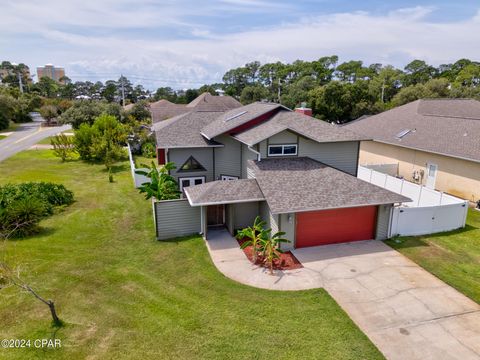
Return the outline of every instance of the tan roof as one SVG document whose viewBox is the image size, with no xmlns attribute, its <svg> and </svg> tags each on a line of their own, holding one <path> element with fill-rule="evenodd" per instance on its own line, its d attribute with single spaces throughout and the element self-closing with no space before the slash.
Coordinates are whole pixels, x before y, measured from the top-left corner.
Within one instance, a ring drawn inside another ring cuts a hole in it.
<svg viewBox="0 0 480 360">
<path fill-rule="evenodd" d="M 480 101 L 465 99 L 431 99 L 429 100 L 418 100 L 410 103 L 376 115 L 354 121 L 342 127 L 357 132 L 377 141 L 404 147 L 480 162 Z"/>
<path fill-rule="evenodd" d="M 352 141 L 366 140 L 367 138 L 351 131 L 312 117 L 302 114 L 282 109 L 269 120 L 238 134 L 233 137 L 248 145 L 254 145 L 284 130 L 289 130 L 318 142 L 329 142 Z"/>
<path fill-rule="evenodd" d="M 208 92 L 204 92 L 186 106 L 187 108 L 194 109 L 197 111 L 227 111 L 232 109 L 237 108 L 242 106 L 242 104 L 232 97 L 228 96 L 214 96 Z"/>
<path fill-rule="evenodd" d="M 346 207 L 354 207 L 409 202 L 411 199 L 369 183 L 307 157 L 264 159 L 257 161 L 250 160 L 249 165 L 253 170 L 259 186 L 273 214 L 310 211 Z"/>
<path fill-rule="evenodd" d="M 194 206 L 235 203 L 257 201 L 261 201 L 265 199 L 255 179 L 240 179 L 238 180 L 223 180 L 210 182 L 203 184 L 184 188 L 190 205 Z"/>
</svg>

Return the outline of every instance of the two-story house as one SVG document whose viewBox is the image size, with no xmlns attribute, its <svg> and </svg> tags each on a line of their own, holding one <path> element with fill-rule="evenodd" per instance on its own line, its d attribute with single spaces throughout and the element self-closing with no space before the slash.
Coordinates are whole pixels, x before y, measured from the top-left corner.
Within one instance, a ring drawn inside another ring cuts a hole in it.
<svg viewBox="0 0 480 360">
<path fill-rule="evenodd" d="M 332 243 L 371 239 L 382 239 L 386 237 L 391 206 L 409 199 L 356 178 L 360 141 L 365 138 L 349 130 L 335 126 L 308 116 L 308 109 L 298 109 L 294 112 L 279 104 L 258 102 L 227 111 L 207 106 L 155 124 L 158 159 L 159 163 L 174 162 L 177 167 L 172 173 L 188 201 L 188 206 L 197 210 L 193 216 L 198 216 L 199 231 L 208 239 L 209 226 L 225 226 L 232 235 L 239 228 L 251 225 L 258 214 L 275 231 L 284 231 L 291 242 L 283 248 L 295 248 Z"/>
</svg>

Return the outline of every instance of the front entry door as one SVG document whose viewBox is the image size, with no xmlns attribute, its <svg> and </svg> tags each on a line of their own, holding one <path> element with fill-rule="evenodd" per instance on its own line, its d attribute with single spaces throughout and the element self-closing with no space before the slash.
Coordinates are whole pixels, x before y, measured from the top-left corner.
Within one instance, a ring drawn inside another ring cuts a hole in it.
<svg viewBox="0 0 480 360">
<path fill-rule="evenodd" d="M 436 178 L 437 174 L 438 167 L 436 164 L 432 164 L 430 163 L 428 164 L 427 165 L 427 174 L 426 185 L 428 188 L 435 189 Z"/>
<path fill-rule="evenodd" d="M 207 225 L 210 226 L 215 226 L 222 225 L 225 223 L 224 214 L 224 205 L 211 205 L 207 207 Z"/>
</svg>

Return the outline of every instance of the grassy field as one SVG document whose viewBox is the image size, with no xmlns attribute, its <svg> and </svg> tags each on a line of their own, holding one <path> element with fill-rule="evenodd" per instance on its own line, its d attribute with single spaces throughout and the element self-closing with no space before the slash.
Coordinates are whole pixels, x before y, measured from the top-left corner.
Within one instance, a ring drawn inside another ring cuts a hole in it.
<svg viewBox="0 0 480 360">
<path fill-rule="evenodd" d="M 8 136 L 2 135 L 0 133 L 0 140 L 5 138 Z"/>
<path fill-rule="evenodd" d="M 426 236 L 412 237 L 406 237 L 398 239 L 399 243 L 394 240 L 387 241 L 388 244 L 436 276 L 457 289 L 475 301 L 480 303 L 480 212 L 470 209 L 468 214 L 467 225 L 464 229 L 443 233 Z"/>
<path fill-rule="evenodd" d="M 53 137 L 55 136 L 50 136 L 48 137 L 47 137 L 39 141 L 37 144 L 43 144 L 50 145 L 51 143 L 51 139 L 55 138 Z"/>
<path fill-rule="evenodd" d="M 150 166 L 152 161 L 154 161 L 156 164 L 156 159 L 154 158 L 150 158 L 138 155 L 134 155 L 134 160 L 136 168 L 141 168 L 143 163 Z"/>
<path fill-rule="evenodd" d="M 55 299 L 60 317 L 67 324 L 58 331 L 51 327 L 47 307 L 31 296 L 11 287 L 0 290 L 0 338 L 31 339 L 55 337 L 62 340 L 62 349 L 0 349 L 0 359 L 307 359 L 379 359 L 383 356 L 323 289 L 294 292 L 275 292 L 243 286 L 222 276 L 212 264 L 203 240 L 197 236 L 169 242 L 158 242 L 154 238 L 151 204 L 133 189 L 127 162 L 122 164 L 115 175 L 116 183 L 109 183 L 103 166 L 86 164 L 79 161 L 62 163 L 48 151 L 21 152 L 0 164 L 0 183 L 40 180 L 62 183 L 75 192 L 76 202 L 65 211 L 42 222 L 44 232 L 34 237 L 6 243 L 9 262 L 21 265 L 23 277 L 44 297 Z"/>
</svg>

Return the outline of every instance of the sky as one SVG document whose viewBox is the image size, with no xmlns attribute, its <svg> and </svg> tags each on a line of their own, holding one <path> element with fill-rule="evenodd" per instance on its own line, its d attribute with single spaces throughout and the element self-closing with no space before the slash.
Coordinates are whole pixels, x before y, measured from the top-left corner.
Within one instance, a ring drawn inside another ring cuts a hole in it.
<svg viewBox="0 0 480 360">
<path fill-rule="evenodd" d="M 2 0 L 0 15 L 0 60 L 27 64 L 32 70 L 49 62 L 65 68 L 67 76 L 74 81 L 117 79 L 122 73 L 134 83 L 140 83 L 151 90 L 164 86 L 182 89 L 220 81 L 225 71 L 252 61 L 266 62 L 304 60 L 314 60 L 323 56 L 338 55 L 341 61 L 362 60 L 365 64 L 376 63 L 390 64 L 402 68 L 413 59 L 420 58 L 435 66 L 463 58 L 480 61 L 480 2 L 476 0 L 439 0 L 433 1 L 393 0 L 290 0 L 135 0 Z"/>
</svg>

